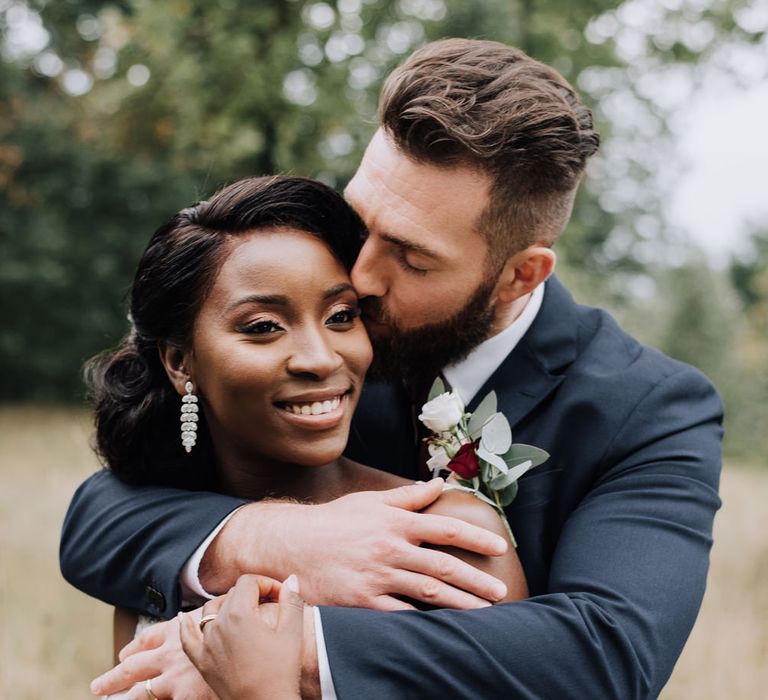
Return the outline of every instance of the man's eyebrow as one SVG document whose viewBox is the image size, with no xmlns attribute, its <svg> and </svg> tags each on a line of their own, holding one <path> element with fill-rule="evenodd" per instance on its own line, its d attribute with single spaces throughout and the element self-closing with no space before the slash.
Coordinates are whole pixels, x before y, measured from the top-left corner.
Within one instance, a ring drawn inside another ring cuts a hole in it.
<svg viewBox="0 0 768 700">
<path fill-rule="evenodd" d="M 386 233 L 382 233 L 378 236 L 383 240 L 391 244 L 407 250 L 416 252 L 438 261 L 442 261 L 444 260 L 443 256 L 431 249 L 421 244 L 406 240 L 392 234 Z"/>
</svg>

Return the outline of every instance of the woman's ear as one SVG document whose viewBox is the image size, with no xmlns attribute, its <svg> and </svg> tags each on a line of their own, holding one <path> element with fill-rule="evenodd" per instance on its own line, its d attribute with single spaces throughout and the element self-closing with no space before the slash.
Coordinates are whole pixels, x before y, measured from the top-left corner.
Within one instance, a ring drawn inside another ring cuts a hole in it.
<svg viewBox="0 0 768 700">
<path fill-rule="evenodd" d="M 550 276 L 555 268 L 556 260 L 556 254 L 551 248 L 541 245 L 532 245 L 512 256 L 505 263 L 495 289 L 495 296 L 500 302 L 509 304 L 529 293 Z"/>
<path fill-rule="evenodd" d="M 186 382 L 190 380 L 191 376 L 187 353 L 180 348 L 163 342 L 158 342 L 158 349 L 159 355 L 168 377 L 178 394 L 183 396 L 186 392 L 185 387 Z"/>
</svg>

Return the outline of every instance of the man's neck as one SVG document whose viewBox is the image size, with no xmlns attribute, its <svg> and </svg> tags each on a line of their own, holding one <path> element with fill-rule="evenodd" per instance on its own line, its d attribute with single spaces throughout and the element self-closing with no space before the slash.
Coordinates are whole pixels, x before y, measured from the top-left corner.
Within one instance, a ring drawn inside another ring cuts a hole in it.
<svg viewBox="0 0 768 700">
<path fill-rule="evenodd" d="M 496 312 L 493 325 L 488 337 L 488 339 L 500 333 L 510 326 L 523 312 L 531 297 L 531 292 L 509 303 L 501 305 L 497 304 Z"/>
</svg>

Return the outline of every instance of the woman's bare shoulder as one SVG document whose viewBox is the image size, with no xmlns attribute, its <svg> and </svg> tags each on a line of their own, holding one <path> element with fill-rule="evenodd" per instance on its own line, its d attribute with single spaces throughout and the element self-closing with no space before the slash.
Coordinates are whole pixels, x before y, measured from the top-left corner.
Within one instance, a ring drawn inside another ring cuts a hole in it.
<svg viewBox="0 0 768 700">
<path fill-rule="evenodd" d="M 446 489 L 437 500 L 422 512 L 428 513 L 452 516 L 491 531 L 508 539 L 506 529 L 498 513 L 490 506 L 469 492 L 458 489 Z"/>
</svg>

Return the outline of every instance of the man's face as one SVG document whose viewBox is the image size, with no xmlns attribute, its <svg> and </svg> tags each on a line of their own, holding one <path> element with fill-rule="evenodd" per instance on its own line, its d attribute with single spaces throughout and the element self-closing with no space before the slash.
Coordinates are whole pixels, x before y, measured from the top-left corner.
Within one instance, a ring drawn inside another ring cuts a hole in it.
<svg viewBox="0 0 768 700">
<path fill-rule="evenodd" d="M 369 234 L 351 274 L 353 283 L 362 301 L 363 317 L 376 351 L 375 361 L 386 374 L 402 373 L 421 376 L 426 372 L 438 372 L 443 366 L 464 356 L 488 335 L 493 322 L 492 296 L 497 276 L 489 271 L 487 243 L 476 229 L 477 222 L 488 201 L 491 180 L 484 174 L 466 167 L 447 168 L 414 162 L 398 151 L 391 140 L 380 129 L 370 143 L 359 168 L 346 189 L 345 196 L 366 223 Z"/>
</svg>

